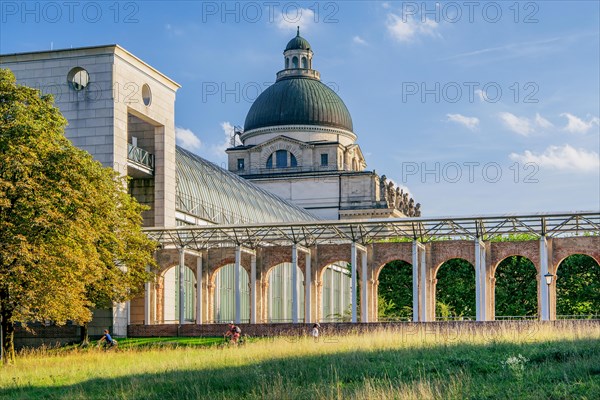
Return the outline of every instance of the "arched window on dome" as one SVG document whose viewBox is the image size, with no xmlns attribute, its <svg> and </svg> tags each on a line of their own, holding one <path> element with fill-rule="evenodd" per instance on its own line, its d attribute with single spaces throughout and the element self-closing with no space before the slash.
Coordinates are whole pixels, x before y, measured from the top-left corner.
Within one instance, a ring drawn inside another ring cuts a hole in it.
<svg viewBox="0 0 600 400">
<path fill-rule="evenodd" d="M 285 150 L 278 150 L 269 156 L 266 162 L 266 168 L 269 169 L 276 168 L 280 168 L 297 167 L 297 161 L 296 157 L 292 153 Z"/>
<path fill-rule="evenodd" d="M 306 69 L 308 68 L 307 59 L 306 57 L 302 57 L 302 68 Z"/>
<path fill-rule="evenodd" d="M 285 62 L 285 68 L 288 69 L 289 69 L 289 58 L 286 57 Z"/>
<path fill-rule="evenodd" d="M 298 63 L 299 63 L 297 55 L 296 57 L 295 55 L 292 59 L 292 68 L 296 68 L 296 70 L 299 66 Z"/>
</svg>

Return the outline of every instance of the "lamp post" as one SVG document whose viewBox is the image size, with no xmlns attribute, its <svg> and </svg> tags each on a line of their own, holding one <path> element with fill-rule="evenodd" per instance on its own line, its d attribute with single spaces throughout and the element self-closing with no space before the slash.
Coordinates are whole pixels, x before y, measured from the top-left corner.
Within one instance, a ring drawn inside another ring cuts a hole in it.
<svg viewBox="0 0 600 400">
<path fill-rule="evenodd" d="M 554 275 L 550 273 L 548 273 L 544 275 L 548 290 L 547 292 L 548 302 L 548 320 L 551 320 L 550 301 L 550 286 L 552 283 Z"/>
</svg>

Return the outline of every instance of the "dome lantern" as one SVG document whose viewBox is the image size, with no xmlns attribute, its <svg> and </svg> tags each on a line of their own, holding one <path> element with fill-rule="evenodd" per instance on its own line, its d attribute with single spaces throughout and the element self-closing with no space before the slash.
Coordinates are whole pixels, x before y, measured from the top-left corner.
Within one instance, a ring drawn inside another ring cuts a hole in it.
<svg viewBox="0 0 600 400">
<path fill-rule="evenodd" d="M 284 69 L 285 73 L 283 75 L 289 76 L 291 74 L 315 75 L 312 69 L 312 60 L 313 54 L 309 42 L 300 35 L 300 27 L 298 26 L 297 31 L 297 35 L 289 41 L 284 51 Z"/>
<path fill-rule="evenodd" d="M 289 41 L 284 52 L 285 68 L 277 73 L 276 82 L 261 93 L 252 105 L 246 117 L 242 142 L 266 128 L 280 126 L 309 126 L 333 129 L 342 134 L 354 138 L 352 121 L 349 111 L 340 97 L 329 87 L 321 82 L 319 72 L 311 68 L 313 53 L 307 40 L 300 36 L 299 26 L 297 34 L 293 39 Z"/>
</svg>

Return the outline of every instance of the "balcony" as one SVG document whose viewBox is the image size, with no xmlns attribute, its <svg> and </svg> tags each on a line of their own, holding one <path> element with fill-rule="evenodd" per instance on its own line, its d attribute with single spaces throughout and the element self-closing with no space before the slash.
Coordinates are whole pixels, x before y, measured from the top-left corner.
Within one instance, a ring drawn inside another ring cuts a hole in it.
<svg viewBox="0 0 600 400">
<path fill-rule="evenodd" d="M 153 175 L 154 173 L 155 162 L 154 155 L 143 149 L 128 143 L 128 165 L 139 171 L 144 173 L 148 175 Z"/>
</svg>

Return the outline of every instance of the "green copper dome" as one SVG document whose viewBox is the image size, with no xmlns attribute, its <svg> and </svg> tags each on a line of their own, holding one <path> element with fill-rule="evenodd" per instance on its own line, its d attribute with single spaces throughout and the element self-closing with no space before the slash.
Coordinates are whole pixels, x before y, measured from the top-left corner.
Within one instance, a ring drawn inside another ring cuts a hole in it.
<svg viewBox="0 0 600 400">
<path fill-rule="evenodd" d="M 353 132 L 352 120 L 349 111 L 339 96 L 330 88 L 318 80 L 299 76 L 294 76 L 279 80 L 274 84 L 267 88 L 255 101 L 249 111 L 245 120 L 244 131 L 248 131 L 262 127 L 288 125 L 318 125 L 344 129 Z"/>
<path fill-rule="evenodd" d="M 285 51 L 292 50 L 309 50 L 311 47 L 308 41 L 302 37 L 301 37 L 299 32 L 299 28 L 298 27 L 297 36 L 290 40 L 287 45 L 285 49 Z"/>
</svg>

